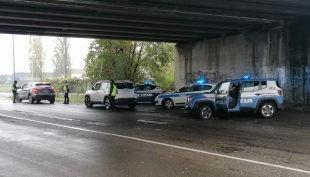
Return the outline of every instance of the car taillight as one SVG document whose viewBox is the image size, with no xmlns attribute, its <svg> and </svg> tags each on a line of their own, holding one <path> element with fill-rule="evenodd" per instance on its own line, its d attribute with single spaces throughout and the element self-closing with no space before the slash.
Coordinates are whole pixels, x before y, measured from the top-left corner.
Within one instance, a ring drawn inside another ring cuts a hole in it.
<svg viewBox="0 0 310 177">
<path fill-rule="evenodd" d="M 32 91 L 36 94 L 40 92 L 40 91 L 41 90 L 36 88 Z"/>
<path fill-rule="evenodd" d="M 56 93 L 56 90 L 54 89 L 52 89 L 52 93 Z"/>
<path fill-rule="evenodd" d="M 279 90 L 276 92 L 280 95 L 282 95 L 282 91 L 280 90 Z"/>
</svg>

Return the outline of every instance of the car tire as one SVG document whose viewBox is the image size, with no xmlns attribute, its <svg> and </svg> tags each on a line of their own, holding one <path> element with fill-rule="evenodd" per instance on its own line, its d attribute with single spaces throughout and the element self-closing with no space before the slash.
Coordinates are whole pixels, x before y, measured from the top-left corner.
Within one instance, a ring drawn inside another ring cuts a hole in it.
<svg viewBox="0 0 310 177">
<path fill-rule="evenodd" d="M 93 103 L 91 103 L 91 100 L 89 96 L 86 96 L 84 100 L 85 106 L 89 108 L 91 108 L 93 105 Z"/>
<path fill-rule="evenodd" d="M 165 107 L 164 108 L 168 109 L 172 109 L 174 107 L 174 103 L 173 100 L 169 99 L 165 99 L 164 101 L 163 99 L 163 104 L 161 104 Z"/>
<path fill-rule="evenodd" d="M 29 103 L 33 104 L 35 101 L 36 100 L 32 98 L 34 97 L 30 94 L 28 97 Z"/>
<path fill-rule="evenodd" d="M 260 107 L 259 112 L 260 116 L 264 118 L 271 118 L 275 115 L 276 111 L 276 108 L 274 104 L 270 102 L 266 102 L 268 103 L 263 103 Z"/>
<path fill-rule="evenodd" d="M 105 97 L 104 104 L 106 109 L 109 110 L 111 106 L 110 101 L 111 100 L 107 97 L 106 99 Z"/>
<path fill-rule="evenodd" d="M 22 99 L 20 99 L 18 94 L 16 94 L 16 96 L 15 101 L 18 102 L 22 102 Z"/>
<path fill-rule="evenodd" d="M 128 105 L 130 109 L 131 107 L 131 109 L 135 108 L 136 104 L 131 104 L 133 105 Z"/>
<path fill-rule="evenodd" d="M 201 119 L 206 120 L 211 119 L 213 116 L 213 110 L 211 106 L 209 105 L 203 105 L 199 110 L 198 112 Z"/>
<path fill-rule="evenodd" d="M 51 99 L 53 100 L 49 100 L 50 104 L 54 104 L 55 100 L 56 99 Z"/>
</svg>

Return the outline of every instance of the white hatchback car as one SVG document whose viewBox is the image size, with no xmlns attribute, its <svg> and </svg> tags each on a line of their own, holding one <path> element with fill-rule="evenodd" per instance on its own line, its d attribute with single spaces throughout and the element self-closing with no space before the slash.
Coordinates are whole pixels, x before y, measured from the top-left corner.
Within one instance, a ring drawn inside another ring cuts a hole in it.
<svg viewBox="0 0 310 177">
<path fill-rule="evenodd" d="M 179 107 L 184 106 L 187 101 L 187 97 L 194 94 L 198 94 L 207 93 L 211 91 L 216 85 L 214 84 L 194 84 L 190 85 L 187 85 L 171 93 L 166 93 L 158 95 L 155 100 L 155 105 L 159 106 L 163 106 L 165 108 L 170 109 L 174 107 Z"/>
</svg>

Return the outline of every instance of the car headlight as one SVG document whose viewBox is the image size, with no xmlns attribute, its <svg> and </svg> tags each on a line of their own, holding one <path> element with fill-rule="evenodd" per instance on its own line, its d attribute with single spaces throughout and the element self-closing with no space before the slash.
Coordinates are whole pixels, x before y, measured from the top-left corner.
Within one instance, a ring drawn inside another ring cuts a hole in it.
<svg viewBox="0 0 310 177">
<path fill-rule="evenodd" d="M 189 96 L 187 99 L 187 102 L 191 102 L 192 100 L 191 96 L 190 98 Z"/>
</svg>

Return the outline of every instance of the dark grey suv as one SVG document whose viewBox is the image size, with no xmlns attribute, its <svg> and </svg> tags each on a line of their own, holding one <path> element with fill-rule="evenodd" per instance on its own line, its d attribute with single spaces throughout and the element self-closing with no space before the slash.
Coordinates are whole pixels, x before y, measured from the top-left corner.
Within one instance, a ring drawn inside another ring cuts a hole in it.
<svg viewBox="0 0 310 177">
<path fill-rule="evenodd" d="M 56 91 L 54 87 L 49 83 L 43 82 L 29 82 L 24 85 L 19 89 L 17 91 L 16 100 L 17 102 L 21 102 L 23 100 L 29 100 L 30 103 L 34 103 L 35 101 L 39 103 L 42 100 L 48 100 L 52 105 L 55 101 Z"/>
</svg>

